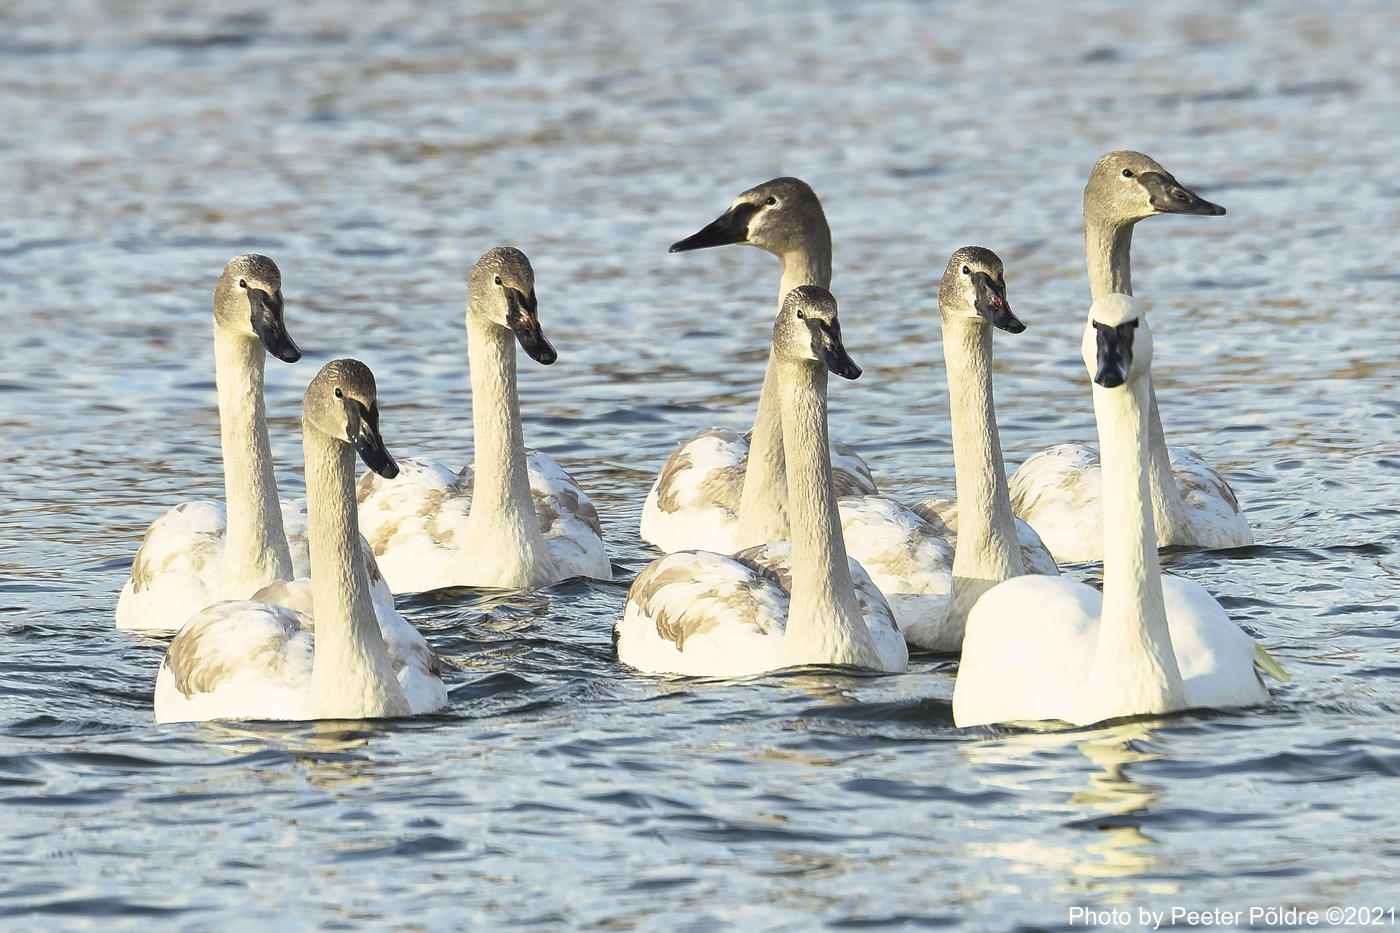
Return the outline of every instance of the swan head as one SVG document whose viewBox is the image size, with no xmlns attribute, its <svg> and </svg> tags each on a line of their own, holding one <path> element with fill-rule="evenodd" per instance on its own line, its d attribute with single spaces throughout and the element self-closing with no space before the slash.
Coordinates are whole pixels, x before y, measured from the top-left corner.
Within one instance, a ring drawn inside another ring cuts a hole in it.
<svg viewBox="0 0 1400 933">
<path fill-rule="evenodd" d="M 853 380 L 861 375 L 862 370 L 849 356 L 843 345 L 835 298 L 825 289 L 814 285 L 802 285 L 788 292 L 775 322 L 773 336 L 773 352 L 778 356 L 806 362 L 818 362 L 840 377 Z"/>
<path fill-rule="evenodd" d="M 490 250 L 479 259 L 469 277 L 467 315 L 477 315 L 513 333 L 523 350 L 534 360 L 545 365 L 553 364 L 558 355 L 543 333 L 538 320 L 533 268 L 523 252 L 516 248 L 501 246 Z"/>
<path fill-rule="evenodd" d="M 338 359 L 327 363 L 312 381 L 305 394 L 303 405 L 304 430 L 313 429 L 340 442 L 354 447 L 367 467 L 387 479 L 395 478 L 399 471 L 396 463 L 386 448 L 380 433 L 375 379 L 369 368 L 362 362 L 352 359 Z"/>
<path fill-rule="evenodd" d="M 1006 297 L 1003 264 L 1000 258 L 990 250 L 975 246 L 966 246 L 956 251 L 950 259 L 940 284 L 939 305 L 944 319 L 959 318 L 975 320 L 981 319 L 995 327 L 1017 335 L 1025 330 L 1025 325 L 1012 312 Z"/>
<path fill-rule="evenodd" d="M 302 354 L 287 332 L 283 318 L 284 306 L 279 268 L 271 258 L 257 254 L 247 254 L 235 257 L 227 264 L 215 286 L 214 307 L 216 327 L 247 337 L 257 337 L 270 354 L 286 362 L 297 362 Z"/>
<path fill-rule="evenodd" d="M 1109 294 L 1095 301 L 1091 307 L 1081 347 L 1084 362 L 1094 384 L 1107 389 L 1114 389 L 1136 380 L 1145 379 L 1150 371 L 1152 358 L 1152 336 L 1145 317 L 1140 314 L 1132 297 L 1124 294 Z"/>
<path fill-rule="evenodd" d="M 669 251 L 673 253 L 729 244 L 745 244 L 754 246 L 779 256 L 806 248 L 814 237 L 823 236 L 830 241 L 829 227 L 819 200 L 807 182 L 791 177 L 780 177 L 746 190 L 737 197 L 726 212 L 696 233 L 672 245 Z"/>
<path fill-rule="evenodd" d="M 1203 198 L 1179 183 L 1170 173 L 1151 157 L 1131 150 L 1116 150 L 1101 157 L 1092 170 L 1084 195 L 1085 213 L 1098 212 L 1120 222 L 1133 223 L 1159 213 L 1168 213 L 1216 216 L 1226 214 L 1226 209 Z"/>
</svg>

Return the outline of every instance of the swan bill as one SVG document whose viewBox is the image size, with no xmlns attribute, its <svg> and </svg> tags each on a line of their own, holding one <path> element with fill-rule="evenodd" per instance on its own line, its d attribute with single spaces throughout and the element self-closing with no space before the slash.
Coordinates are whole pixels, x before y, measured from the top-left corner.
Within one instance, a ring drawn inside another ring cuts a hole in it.
<svg viewBox="0 0 1400 933">
<path fill-rule="evenodd" d="M 557 352 L 543 334 L 537 315 L 537 297 L 532 289 L 528 295 L 507 287 L 505 294 L 509 309 L 508 320 L 512 331 L 523 350 L 534 360 L 543 365 L 549 365 L 557 361 Z"/>
<path fill-rule="evenodd" d="M 357 416 L 352 418 L 350 435 L 357 451 L 362 460 L 368 468 L 386 479 L 394 479 L 400 473 L 397 464 L 385 445 L 378 427 L 379 416 L 377 404 L 373 404 L 367 409 L 358 401 L 348 401 L 347 406 L 356 412 Z"/>
<path fill-rule="evenodd" d="M 1133 320 L 1114 326 L 1096 321 L 1092 322 L 1096 332 L 1097 368 L 1093 381 L 1104 388 L 1112 389 L 1123 385 L 1127 380 L 1133 357 L 1133 335 L 1140 321 Z"/>
<path fill-rule="evenodd" d="M 247 291 L 251 312 L 250 322 L 253 329 L 269 353 L 284 362 L 295 363 L 301 358 L 301 352 L 287 332 L 283 316 L 284 304 L 280 291 L 272 295 L 261 289 L 250 287 Z"/>
<path fill-rule="evenodd" d="M 1195 215 L 1218 216 L 1226 214 L 1226 208 L 1205 199 L 1179 183 L 1173 176 L 1165 172 L 1143 172 L 1137 176 L 1140 183 L 1147 191 L 1151 205 L 1157 212 Z"/>
<path fill-rule="evenodd" d="M 1021 334 L 1027 326 L 1013 313 L 1006 298 L 1004 284 L 997 281 L 985 272 L 980 271 L 971 276 L 975 294 L 974 306 L 978 314 L 994 327 L 1015 334 Z"/>
<path fill-rule="evenodd" d="M 812 342 L 814 354 L 819 358 L 831 373 L 849 380 L 856 380 L 862 373 L 861 367 L 852 360 L 845 348 L 841 338 L 839 323 L 822 321 L 815 318 L 808 318 L 806 322 L 812 333 Z"/>
<path fill-rule="evenodd" d="M 671 245 L 668 252 L 673 253 L 717 246 L 746 243 L 748 239 L 750 222 L 759 209 L 758 205 L 750 203 L 741 203 L 735 205 L 715 220 L 694 234 Z"/>
</svg>

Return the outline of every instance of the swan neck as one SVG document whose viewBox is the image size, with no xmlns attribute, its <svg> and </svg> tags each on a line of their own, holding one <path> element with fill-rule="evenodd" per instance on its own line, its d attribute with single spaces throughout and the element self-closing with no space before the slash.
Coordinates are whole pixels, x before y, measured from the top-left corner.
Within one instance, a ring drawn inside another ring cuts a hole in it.
<svg viewBox="0 0 1400 933">
<path fill-rule="evenodd" d="M 1103 602 L 1098 641 L 1086 695 L 1091 703 L 1105 703 L 1112 716 L 1162 712 L 1185 707 L 1185 693 L 1167 625 L 1151 499 L 1147 443 L 1149 390 L 1145 379 L 1135 379 L 1122 389 L 1093 388 L 1094 407 L 1100 436 L 1104 523 Z"/>
<path fill-rule="evenodd" d="M 292 563 L 284 529 L 265 416 L 264 389 L 265 350 L 258 338 L 241 336 L 216 327 L 214 340 L 218 402 L 227 514 L 220 598 L 247 598 L 270 582 L 292 579 Z"/>
<path fill-rule="evenodd" d="M 992 375 L 993 329 L 983 322 L 950 317 L 943 322 L 943 344 L 949 391 L 958 509 L 958 532 L 953 569 L 953 593 L 949 614 L 963 620 L 974 602 L 992 585 L 1025 572 L 1015 526 L 994 410 Z"/>
<path fill-rule="evenodd" d="M 790 664 L 830 663 L 879 668 L 879 658 L 856 597 L 843 537 L 832 478 L 827 421 L 827 371 L 816 361 L 777 361 L 788 478 L 792 557 L 792 586 L 784 649 Z"/>
<path fill-rule="evenodd" d="M 739 512 L 735 550 L 789 538 L 789 529 L 787 472 L 784 457 L 782 414 L 774 358 L 770 352 L 750 440 Z M 814 284 L 829 289 L 831 276 L 831 244 L 829 228 L 823 219 L 819 226 L 809 227 L 801 247 L 779 255 L 782 270 L 778 300 L 779 311 L 787 292 L 801 285 Z"/>
<path fill-rule="evenodd" d="M 1131 250 L 1134 221 L 1115 220 L 1101 215 L 1093 201 L 1085 200 L 1085 251 L 1092 301 L 1110 294 L 1132 294 L 1131 277 Z"/>
<path fill-rule="evenodd" d="M 408 715 L 409 707 L 395 674 L 375 614 L 366 569 L 360 556 L 354 485 L 356 457 L 353 447 L 336 441 L 308 426 L 304 426 L 309 546 L 315 641 L 309 703 L 314 718 L 357 718 Z"/>
<path fill-rule="evenodd" d="M 829 230 L 824 229 L 813 235 L 801 248 L 780 255 L 782 273 L 778 299 L 779 307 L 789 291 L 801 285 L 816 285 L 829 290 L 831 281 L 832 252 Z"/>
<path fill-rule="evenodd" d="M 531 492 L 517 391 L 516 339 L 510 330 L 470 312 L 467 317 L 468 352 L 472 390 L 472 417 L 475 446 L 472 498 L 468 521 L 470 542 L 490 542 L 489 548 L 474 544 L 460 551 L 485 576 L 483 580 L 464 580 L 460 582 L 518 588 L 536 583 L 532 576 L 549 560 Z"/>
<path fill-rule="evenodd" d="M 754 423 L 750 436 L 738 517 L 738 535 L 735 541 L 735 550 L 789 538 L 788 485 L 784 454 L 782 412 L 777 385 L 778 379 L 774 357 L 770 353 Z"/>
</svg>

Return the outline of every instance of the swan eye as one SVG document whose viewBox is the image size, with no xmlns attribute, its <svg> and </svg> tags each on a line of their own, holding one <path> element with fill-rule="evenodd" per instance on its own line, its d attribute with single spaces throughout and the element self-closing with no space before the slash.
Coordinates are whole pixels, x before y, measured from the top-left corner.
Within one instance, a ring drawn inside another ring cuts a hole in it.
<svg viewBox="0 0 1400 933">
<path fill-rule="evenodd" d="M 797 319 L 801 321 L 805 321 L 806 316 L 803 310 L 799 309 L 796 312 Z"/>
<path fill-rule="evenodd" d="M 494 284 L 497 286 L 502 286 L 502 279 L 498 274 L 494 279 Z"/>
<path fill-rule="evenodd" d="M 961 271 L 963 275 L 970 275 L 970 269 L 968 265 L 963 265 Z"/>
<path fill-rule="evenodd" d="M 1124 168 L 1121 173 L 1124 178 L 1130 178 L 1134 177 L 1134 173 L 1130 169 Z"/>
<path fill-rule="evenodd" d="M 246 290 L 247 286 L 246 279 L 240 279 L 238 284 L 238 288 Z"/>
<path fill-rule="evenodd" d="M 766 200 L 766 205 L 772 206 L 777 204 L 777 198 L 774 196 L 769 196 Z"/>
<path fill-rule="evenodd" d="M 335 397 L 339 399 L 343 398 L 343 393 L 340 387 L 334 387 L 334 393 Z"/>
</svg>

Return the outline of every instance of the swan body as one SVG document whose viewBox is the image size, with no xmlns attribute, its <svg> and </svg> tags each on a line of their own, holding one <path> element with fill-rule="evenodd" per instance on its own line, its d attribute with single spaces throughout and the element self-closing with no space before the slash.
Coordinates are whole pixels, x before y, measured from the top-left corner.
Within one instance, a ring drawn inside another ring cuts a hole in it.
<svg viewBox="0 0 1400 933">
<path fill-rule="evenodd" d="M 783 441 L 773 362 L 770 357 L 753 429 L 746 434 L 720 428 L 704 429 L 676 449 L 660 471 L 644 502 L 640 531 L 642 539 L 665 551 L 697 548 L 725 553 L 788 537 L 788 504 Z M 695 234 L 671 246 L 671 253 L 736 243 L 752 245 L 778 256 L 782 265 L 778 305 L 793 288 L 807 283 L 829 289 L 831 276 L 831 240 L 829 227 L 818 197 L 804 181 L 787 177 L 774 179 L 741 193 L 725 213 Z M 866 463 L 848 446 L 833 441 L 830 452 L 837 495 L 873 495 L 877 489 Z"/>
<path fill-rule="evenodd" d="M 1027 720 L 1059 720 L 1082 725 L 1125 716 L 1162 714 L 1193 707 L 1243 706 L 1264 702 L 1269 695 L 1255 664 L 1279 677 L 1283 669 L 1230 620 L 1218 603 L 1198 584 L 1160 574 L 1149 479 L 1148 423 L 1151 334 L 1128 295 L 1108 295 L 1093 304 L 1083 343 L 1084 359 L 1094 379 L 1093 397 L 1103 456 L 1103 502 L 1114 520 L 1104 525 L 1104 591 L 1062 578 L 1022 576 L 998 584 L 983 595 L 969 615 L 953 700 L 954 720 L 960 726 Z"/>
<path fill-rule="evenodd" d="M 307 478 L 311 580 L 273 583 L 249 600 L 219 601 L 194 615 L 171 642 L 157 677 L 154 701 L 157 722 L 257 719 L 293 720 L 390 717 L 430 712 L 446 705 L 446 694 L 437 659 L 420 634 L 399 615 L 385 623 L 377 613 L 361 551 L 354 504 L 354 460 L 357 447 L 369 467 L 391 476 L 396 468 L 380 437 L 374 380 L 367 367 L 353 360 L 337 360 L 325 366 L 306 392 L 303 428 Z"/>
<path fill-rule="evenodd" d="M 882 595 L 856 563 L 846 556 L 832 485 L 826 419 L 826 370 L 854 379 L 860 372 L 842 346 L 834 299 L 822 287 L 800 286 L 787 295 L 774 327 L 773 371 L 780 407 L 788 484 L 792 491 L 790 542 L 768 543 L 729 556 L 709 551 L 678 551 L 646 566 L 631 586 L 622 618 L 613 631 L 620 660 L 649 672 L 730 677 L 807 664 L 837 664 L 882 671 L 904 671 L 908 650 Z"/>
<path fill-rule="evenodd" d="M 487 252 L 471 271 L 466 319 L 471 373 L 476 461 L 458 473 L 435 461 L 421 458 L 404 459 L 398 476 L 389 480 L 367 472 L 357 488 L 361 522 L 384 575 L 395 592 L 414 592 L 450 586 L 532 589 L 577 576 L 611 580 L 611 565 L 605 553 L 597 511 L 575 480 L 548 455 L 525 448 L 516 387 L 516 343 L 538 362 L 551 364 L 557 356 L 539 326 L 532 268 L 522 251 L 500 246 Z"/>
<path fill-rule="evenodd" d="M 966 246 L 952 254 L 942 279 L 939 296 L 950 396 L 958 501 L 929 500 L 909 508 L 884 496 L 844 497 L 838 502 L 848 553 L 863 566 L 886 596 L 909 646 L 933 651 L 956 652 L 961 646 L 967 612 L 983 592 L 999 581 L 1028 572 L 1058 574 L 1058 569 L 1032 529 L 1012 516 L 993 407 L 991 366 L 993 326 L 1017 333 L 1025 329 L 1006 303 L 1003 264 L 992 250 Z M 962 536 L 952 530 L 959 527 L 957 501 L 965 504 Z"/>
<path fill-rule="evenodd" d="M 175 506 L 149 526 L 117 602 L 117 628 L 175 631 L 196 611 L 217 600 L 248 597 L 272 581 L 292 579 L 293 565 L 283 523 L 284 507 L 279 503 L 264 412 L 263 383 L 265 352 L 290 363 L 299 360 L 300 352 L 285 329 L 280 271 L 267 256 L 252 254 L 235 257 L 226 266 L 216 284 L 214 296 L 214 341 L 218 398 L 227 505 L 208 501 L 188 502 Z"/>
<path fill-rule="evenodd" d="M 1098 451 L 1089 446 L 1066 444 L 1040 450 L 1021 464 L 1012 479 L 1013 507 L 1045 530 L 1044 540 L 1051 553 L 1064 562 L 1096 561 L 1102 558 L 1103 514 L 1101 503 L 1102 479 Z M 1158 535 L 1159 547 L 1187 544 L 1206 549 L 1226 549 L 1253 544 L 1252 532 L 1229 483 L 1207 462 L 1189 447 L 1171 446 L 1165 448 L 1170 470 L 1183 503 L 1174 526 L 1179 531 L 1172 536 Z"/>
<path fill-rule="evenodd" d="M 1111 294 L 1132 294 L 1130 253 L 1133 228 L 1141 220 L 1159 213 L 1223 215 L 1226 209 L 1205 200 L 1183 186 L 1156 161 L 1138 152 L 1119 150 L 1103 155 L 1092 171 L 1084 195 L 1086 257 L 1092 300 Z M 1228 482 L 1191 449 L 1166 446 L 1154 389 L 1149 382 L 1149 443 L 1151 454 L 1151 488 L 1158 544 L 1225 549 L 1253 544 L 1252 531 Z M 1054 557 L 1061 561 L 1101 560 L 1103 539 L 1097 454 L 1090 448 L 1065 444 L 1041 452 L 1026 460 L 1011 478 L 1010 489 L 1015 513 L 1037 529 Z"/>
</svg>

